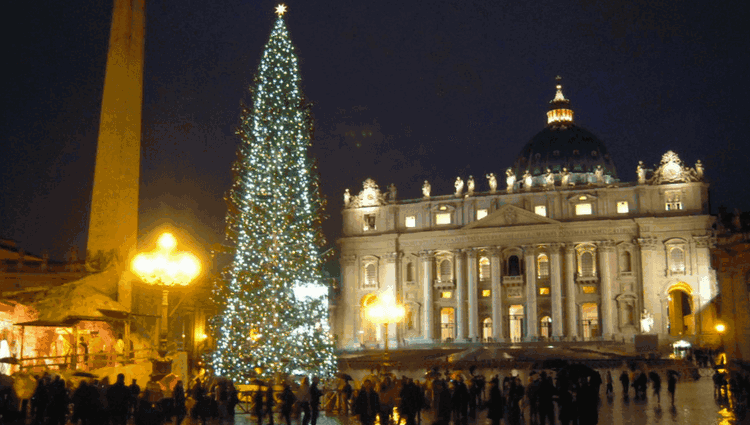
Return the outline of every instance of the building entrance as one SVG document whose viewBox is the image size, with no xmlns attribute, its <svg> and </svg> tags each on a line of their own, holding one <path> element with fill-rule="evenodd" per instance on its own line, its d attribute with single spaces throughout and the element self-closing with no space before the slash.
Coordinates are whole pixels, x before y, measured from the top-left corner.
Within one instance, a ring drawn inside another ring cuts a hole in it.
<svg viewBox="0 0 750 425">
<path fill-rule="evenodd" d="M 452 342 L 455 338 L 455 318 L 454 309 L 445 307 L 440 310 L 441 330 L 441 340 L 444 341 L 448 340 Z"/>
<path fill-rule="evenodd" d="M 687 284 L 680 282 L 672 287 L 668 293 L 668 302 L 667 306 L 669 322 L 668 326 L 669 334 L 676 337 L 690 335 L 694 335 L 695 331 L 695 323 L 692 305 L 691 289 Z"/>
</svg>

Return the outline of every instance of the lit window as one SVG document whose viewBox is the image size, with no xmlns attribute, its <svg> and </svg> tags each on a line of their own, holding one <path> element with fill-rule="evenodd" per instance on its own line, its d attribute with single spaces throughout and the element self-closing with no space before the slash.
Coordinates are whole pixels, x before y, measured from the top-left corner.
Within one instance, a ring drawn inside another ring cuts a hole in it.
<svg viewBox="0 0 750 425">
<path fill-rule="evenodd" d="M 363 218 L 363 229 L 366 231 L 371 230 L 375 230 L 376 228 L 376 218 L 374 214 L 365 214 Z"/>
<path fill-rule="evenodd" d="M 576 204 L 575 209 L 576 216 L 577 215 L 591 215 L 592 213 L 592 205 L 589 203 L 579 203 L 581 204 Z"/>
<path fill-rule="evenodd" d="M 623 214 L 629 212 L 629 205 L 627 201 L 620 201 L 618 202 L 617 203 L 617 213 Z"/>
<path fill-rule="evenodd" d="M 377 268 L 375 264 L 372 263 L 365 265 L 365 278 L 364 287 L 377 287 Z"/>
<path fill-rule="evenodd" d="M 405 227 L 409 228 L 413 228 L 416 227 L 416 216 L 407 216 L 405 219 Z"/>
<path fill-rule="evenodd" d="M 491 296 L 491 290 L 487 289 L 483 289 L 485 290 L 482 290 L 482 297 L 487 298 Z"/>
<path fill-rule="evenodd" d="M 548 258 L 546 254 L 540 254 L 537 258 L 537 277 L 540 279 L 545 279 L 549 277 L 549 263 Z"/>
<path fill-rule="evenodd" d="M 595 286 L 591 286 L 585 285 L 587 286 L 582 286 L 582 292 L 585 294 L 595 294 L 596 292 L 596 288 Z"/>
<path fill-rule="evenodd" d="M 679 247 L 672 247 L 670 250 L 670 254 L 669 258 L 670 262 L 670 269 L 672 273 L 685 273 L 685 257 L 683 249 Z"/>
<path fill-rule="evenodd" d="M 437 213 L 436 216 L 436 224 L 441 225 L 450 224 L 451 222 L 451 214 L 449 213 Z"/>
<path fill-rule="evenodd" d="M 579 273 L 583 276 L 595 276 L 596 272 L 595 271 L 594 253 L 590 250 L 586 250 L 579 253 Z"/>
<path fill-rule="evenodd" d="M 540 287 L 539 290 L 539 295 L 550 295 L 550 288 L 548 287 Z"/>
<path fill-rule="evenodd" d="M 490 278 L 490 262 L 488 258 L 486 257 L 481 257 L 479 260 L 479 280 L 482 281 L 489 280 Z"/>
<path fill-rule="evenodd" d="M 546 206 L 542 205 L 538 205 L 536 206 L 535 207 L 535 213 L 538 215 L 546 217 L 547 215 L 546 210 Z"/>
<path fill-rule="evenodd" d="M 668 211 L 678 210 L 682 210 L 683 206 L 681 202 L 677 201 L 673 202 L 667 202 L 665 208 Z"/>
<path fill-rule="evenodd" d="M 488 210 L 486 209 L 478 209 L 476 213 L 476 219 L 479 220 L 480 220 L 488 215 Z"/>
<path fill-rule="evenodd" d="M 670 191 L 665 193 L 665 209 L 668 211 L 681 210 L 683 209 L 683 205 L 681 201 L 681 195 L 679 191 Z"/>
<path fill-rule="evenodd" d="M 445 291 L 441 292 L 441 298 L 447 299 L 452 298 L 452 291 Z"/>
</svg>

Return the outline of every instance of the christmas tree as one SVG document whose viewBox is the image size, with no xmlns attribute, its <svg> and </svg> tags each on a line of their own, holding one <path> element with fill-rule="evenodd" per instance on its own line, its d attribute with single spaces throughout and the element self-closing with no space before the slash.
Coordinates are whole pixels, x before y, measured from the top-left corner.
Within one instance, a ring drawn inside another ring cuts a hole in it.
<svg viewBox="0 0 750 425">
<path fill-rule="evenodd" d="M 234 260 L 216 286 L 216 293 L 223 311 L 214 321 L 217 346 L 210 362 L 216 375 L 232 377 L 236 382 L 248 382 L 254 377 L 266 378 L 278 374 L 310 374 L 326 376 L 335 372 L 336 364 L 328 321 L 327 285 L 323 283 L 319 248 L 324 243 L 320 228 L 322 202 L 317 191 L 318 185 L 308 152 L 312 128 L 309 107 L 303 97 L 297 59 L 283 17 L 285 6 L 278 6 L 275 26 L 266 45 L 255 80 L 252 106 L 243 108 L 240 127 L 237 132 L 241 139 L 237 159 L 233 166 L 233 184 L 228 197 L 227 237 L 234 243 Z"/>
</svg>

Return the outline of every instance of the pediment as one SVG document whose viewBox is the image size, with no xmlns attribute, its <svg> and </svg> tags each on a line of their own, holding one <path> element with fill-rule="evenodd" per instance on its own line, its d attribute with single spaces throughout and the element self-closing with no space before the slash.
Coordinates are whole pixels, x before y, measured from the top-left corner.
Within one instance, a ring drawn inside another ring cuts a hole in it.
<svg viewBox="0 0 750 425">
<path fill-rule="evenodd" d="M 529 225 L 546 224 L 559 224 L 560 222 L 534 213 L 518 207 L 510 205 L 503 205 L 495 211 L 480 220 L 473 222 L 463 228 L 466 229 L 496 227 L 503 227 Z"/>
</svg>

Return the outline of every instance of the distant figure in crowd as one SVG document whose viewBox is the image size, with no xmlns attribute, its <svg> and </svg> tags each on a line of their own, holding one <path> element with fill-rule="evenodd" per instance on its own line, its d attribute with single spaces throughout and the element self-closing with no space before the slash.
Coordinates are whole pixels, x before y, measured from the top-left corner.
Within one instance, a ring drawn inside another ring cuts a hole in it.
<svg viewBox="0 0 750 425">
<path fill-rule="evenodd" d="M 373 383 L 369 379 L 365 379 L 354 403 L 354 413 L 359 416 L 360 422 L 364 425 L 373 425 L 374 421 L 380 410 L 380 406 L 378 393 L 374 391 Z"/>
<path fill-rule="evenodd" d="M 296 401 L 296 397 L 293 392 L 290 385 L 286 383 L 282 391 L 281 396 L 281 407 L 280 411 L 287 425 L 291 425 L 291 414 L 293 406 Z"/>
<path fill-rule="evenodd" d="M 310 409 L 311 413 L 310 420 L 310 425 L 316 425 L 319 416 L 320 404 L 320 400 L 322 396 L 322 391 L 318 387 L 319 382 L 319 378 L 317 376 L 313 378 L 312 383 L 310 387 Z"/>
<path fill-rule="evenodd" d="M 623 370 L 621 374 L 620 375 L 619 379 L 621 383 L 623 391 L 623 398 L 627 399 L 629 397 L 629 393 L 630 379 L 627 370 Z"/>
</svg>

